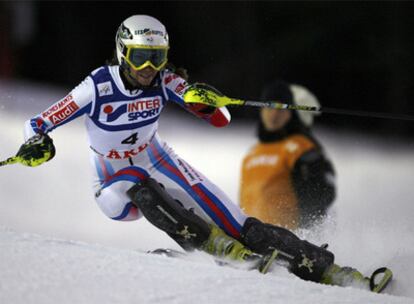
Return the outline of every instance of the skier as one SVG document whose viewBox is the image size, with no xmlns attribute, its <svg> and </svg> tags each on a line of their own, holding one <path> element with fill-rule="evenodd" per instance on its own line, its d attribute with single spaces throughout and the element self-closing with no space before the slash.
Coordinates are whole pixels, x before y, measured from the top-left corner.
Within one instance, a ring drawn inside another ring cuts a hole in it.
<svg viewBox="0 0 414 304">
<path fill-rule="evenodd" d="M 291 229 L 302 228 L 309 228 L 323 220 L 329 207 L 335 198 L 335 175 L 332 163 L 326 157 L 322 147 L 311 132 L 314 112 L 281 110 L 269 108 L 262 108 L 260 112 L 260 119 L 257 133 L 259 142 L 253 146 L 243 160 L 242 165 L 240 187 L 240 205 L 246 214 L 256 217 L 262 221 Z M 276 100 L 286 104 L 319 106 L 318 101 L 308 90 L 301 86 L 289 84 L 283 81 L 275 80 L 266 85 L 262 91 L 262 100 Z"/>
<path fill-rule="evenodd" d="M 143 216 L 153 224 L 167 233 L 186 250 L 200 249 L 217 256 L 243 261 L 256 254 L 266 255 L 271 251 L 271 255 L 286 261 L 291 272 L 306 280 L 339 285 L 349 284 L 349 280 L 368 284 L 369 279 L 363 277 L 358 271 L 340 267 L 334 264 L 334 255 L 325 249 L 301 240 L 288 230 L 263 223 L 255 218 L 247 217 L 221 190 L 174 152 L 160 137 L 157 132 L 158 120 L 162 110 L 168 102 L 173 102 L 218 128 L 229 124 L 230 116 L 226 108 L 216 108 L 199 104 L 188 104 L 181 96 L 189 90 L 207 93 L 209 86 L 190 85 L 182 78 L 166 68 L 169 40 L 165 27 L 155 18 L 144 15 L 134 15 L 122 22 L 116 34 L 116 52 L 118 64 L 110 66 L 103 66 L 95 70 L 65 97 L 25 123 L 25 135 L 27 140 L 21 147 L 13 160 L 29 166 L 36 166 L 52 159 L 55 154 L 53 142 L 49 135 L 51 131 L 81 116 L 85 116 L 92 161 L 96 172 L 95 199 L 104 214 L 114 220 L 123 221 L 136 220 Z"/>
</svg>

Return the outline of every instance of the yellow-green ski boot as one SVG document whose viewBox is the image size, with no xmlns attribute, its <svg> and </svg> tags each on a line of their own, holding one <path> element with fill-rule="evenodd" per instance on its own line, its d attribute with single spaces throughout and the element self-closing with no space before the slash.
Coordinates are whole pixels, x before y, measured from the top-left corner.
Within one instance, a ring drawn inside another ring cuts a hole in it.
<svg viewBox="0 0 414 304">
<path fill-rule="evenodd" d="M 229 260 L 240 261 L 245 261 L 254 253 L 248 249 L 241 243 L 235 239 L 229 236 L 223 231 L 219 228 L 211 224 L 211 231 L 209 237 L 203 244 L 201 248 L 204 251 L 216 257 L 225 259 Z"/>
<path fill-rule="evenodd" d="M 372 274 L 370 278 L 364 276 L 357 270 L 353 268 L 349 267 L 341 267 L 333 263 L 325 272 L 321 281 L 321 283 L 332 285 L 346 287 L 350 287 L 348 286 L 369 290 L 378 293 L 382 292 L 391 280 L 392 278 L 392 271 L 384 267 L 385 268 L 379 268 Z"/>
<path fill-rule="evenodd" d="M 225 263 L 229 261 L 246 262 L 246 268 L 252 270 L 256 269 L 263 274 L 265 274 L 269 271 L 272 264 L 278 256 L 278 250 L 269 250 L 269 253 L 265 255 L 261 255 L 253 252 L 240 242 L 228 235 L 218 227 L 211 225 L 211 232 L 207 241 L 202 245 L 201 249 L 206 252 L 220 259 Z"/>
</svg>

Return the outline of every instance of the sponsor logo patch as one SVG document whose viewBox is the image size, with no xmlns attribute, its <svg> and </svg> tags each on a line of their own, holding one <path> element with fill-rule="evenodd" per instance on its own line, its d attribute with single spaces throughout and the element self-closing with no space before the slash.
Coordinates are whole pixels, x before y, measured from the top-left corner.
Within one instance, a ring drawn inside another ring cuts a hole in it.
<svg viewBox="0 0 414 304">
<path fill-rule="evenodd" d="M 113 94 L 113 90 L 112 85 L 110 81 L 106 82 L 97 84 L 98 94 L 100 96 L 104 96 L 111 95 Z"/>
<path fill-rule="evenodd" d="M 135 121 L 140 119 L 144 120 L 150 118 L 159 114 L 161 107 L 161 99 L 158 97 L 151 98 L 146 98 L 133 101 L 125 103 L 119 106 L 115 103 L 111 104 L 106 104 L 102 109 L 106 122 L 112 122 L 117 120 L 125 114 L 128 121 Z"/>
<path fill-rule="evenodd" d="M 295 141 L 288 141 L 285 145 L 285 147 L 288 152 L 292 153 L 298 150 L 299 146 Z"/>
<path fill-rule="evenodd" d="M 79 109 L 79 106 L 73 101 L 66 106 L 65 107 L 49 116 L 49 120 L 51 121 L 53 125 L 56 125 L 60 123 L 66 119 Z"/>
<path fill-rule="evenodd" d="M 42 118 L 47 118 L 53 113 L 61 109 L 71 102 L 73 101 L 73 96 L 70 94 L 63 99 L 59 101 L 53 105 L 48 109 L 44 112 L 42 114 Z"/>
<path fill-rule="evenodd" d="M 105 157 L 111 159 L 128 159 L 128 158 L 136 156 L 136 155 L 144 150 L 148 147 L 148 143 L 145 143 L 137 148 L 129 150 L 123 151 L 118 151 L 114 149 L 110 150 Z"/>
<path fill-rule="evenodd" d="M 73 99 L 73 96 L 70 94 L 60 101 L 56 103 L 47 110 L 41 114 L 42 118 L 47 119 L 51 121 L 53 125 L 56 125 L 60 123 L 66 119 L 79 109 L 79 107 Z"/>
<path fill-rule="evenodd" d="M 181 173 L 185 176 L 188 183 L 192 186 L 196 184 L 201 183 L 203 180 L 199 175 L 191 166 L 181 159 L 178 159 L 177 162 L 178 167 Z"/>
<path fill-rule="evenodd" d="M 164 36 L 164 33 L 162 31 L 149 29 L 150 28 L 144 28 L 146 29 L 139 30 L 135 30 L 134 33 L 136 35 L 155 35 Z"/>
<path fill-rule="evenodd" d="M 174 80 L 175 78 L 176 80 L 179 76 L 175 74 L 172 74 L 168 75 L 166 78 L 165 76 L 164 83 L 167 84 Z"/>
<path fill-rule="evenodd" d="M 246 169 L 251 169 L 255 167 L 262 166 L 275 166 L 279 160 L 279 157 L 277 156 L 264 155 L 260 155 L 255 157 L 254 157 L 249 160 L 246 165 Z"/>
<path fill-rule="evenodd" d="M 184 89 L 186 85 L 186 82 L 182 82 L 178 84 L 174 91 L 176 91 L 174 92 L 181 96 L 182 94 L 183 96 Z"/>
</svg>

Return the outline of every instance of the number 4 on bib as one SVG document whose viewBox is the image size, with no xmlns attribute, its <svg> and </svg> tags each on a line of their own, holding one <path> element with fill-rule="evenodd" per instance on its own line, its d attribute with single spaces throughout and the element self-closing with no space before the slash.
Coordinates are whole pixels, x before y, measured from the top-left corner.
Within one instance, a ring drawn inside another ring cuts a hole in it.
<svg viewBox="0 0 414 304">
<path fill-rule="evenodd" d="M 138 132 L 134 133 L 130 136 L 124 139 L 121 143 L 124 144 L 128 144 L 132 145 L 136 143 L 138 140 L 138 133 L 136 133 Z"/>
</svg>

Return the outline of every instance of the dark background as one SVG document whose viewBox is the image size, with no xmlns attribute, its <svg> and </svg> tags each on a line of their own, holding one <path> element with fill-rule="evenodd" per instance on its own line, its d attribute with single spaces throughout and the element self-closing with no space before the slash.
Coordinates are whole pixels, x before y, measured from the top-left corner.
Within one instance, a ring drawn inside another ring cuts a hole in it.
<svg viewBox="0 0 414 304">
<path fill-rule="evenodd" d="M 210 83 L 229 96 L 250 99 L 258 99 L 263 85 L 270 80 L 276 78 L 303 85 L 315 94 L 323 106 L 344 109 L 414 115 L 413 77 L 414 67 L 414 2 L 316 2 L 311 1 L 297 2 L 157 2 L 130 1 L 126 2 L 0 2 L 1 77 L 6 78 L 19 78 L 62 85 L 70 90 L 94 69 L 106 62 L 113 54 L 115 32 L 122 21 L 133 14 L 147 14 L 158 18 L 167 28 L 170 38 L 170 61 L 189 70 L 190 82 L 201 81 Z M 409 136 L 414 133 L 414 121 L 406 121 L 326 114 L 318 119 L 321 124 L 370 132 L 384 136 Z M 232 108 L 231 112 L 236 119 L 256 119 L 257 110 L 250 108 Z"/>
</svg>

